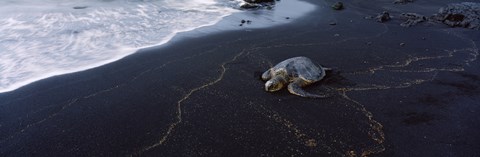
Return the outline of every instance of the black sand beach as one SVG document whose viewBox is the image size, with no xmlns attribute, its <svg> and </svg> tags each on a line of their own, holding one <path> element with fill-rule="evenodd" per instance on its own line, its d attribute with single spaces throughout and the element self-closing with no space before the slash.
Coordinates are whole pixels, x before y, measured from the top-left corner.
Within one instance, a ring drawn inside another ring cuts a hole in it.
<svg viewBox="0 0 480 157">
<path fill-rule="evenodd" d="M 393 4 L 393 0 L 371 1 L 344 1 L 345 9 L 340 11 L 332 10 L 330 6 L 334 1 L 306 0 L 320 8 L 307 16 L 299 18 L 291 17 L 292 23 L 263 29 L 249 29 L 225 32 L 196 38 L 182 39 L 163 47 L 146 49 L 113 63 L 86 71 L 54 77 L 39 81 L 11 92 L 0 94 L 0 156 L 426 156 L 480 156 L 480 119 L 477 115 L 480 110 L 480 64 L 478 60 L 480 31 L 463 28 L 451 28 L 444 25 L 425 22 L 409 28 L 401 27 L 399 13 L 412 12 L 430 15 L 455 0 L 421 0 L 403 5 Z M 305 89 L 313 93 L 331 93 L 333 97 L 324 99 L 309 99 L 293 95 L 284 90 L 274 93 L 264 92 L 264 83 L 260 79 L 261 73 L 282 60 L 297 56 L 307 56 L 317 63 L 334 68 L 324 80 Z M 364 19 L 365 16 L 373 16 L 385 10 L 389 11 L 393 19 L 383 24 L 372 19 Z"/>
</svg>

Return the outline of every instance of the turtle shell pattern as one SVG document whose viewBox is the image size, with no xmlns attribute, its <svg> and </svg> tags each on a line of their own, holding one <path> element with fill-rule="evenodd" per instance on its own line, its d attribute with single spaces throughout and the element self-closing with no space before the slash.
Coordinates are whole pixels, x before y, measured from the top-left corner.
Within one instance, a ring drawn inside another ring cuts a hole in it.
<svg viewBox="0 0 480 157">
<path fill-rule="evenodd" d="M 313 63 L 309 58 L 301 56 L 302 57 L 296 57 L 285 60 L 279 63 L 273 67 L 273 70 L 277 72 L 278 71 L 284 71 L 287 73 L 289 82 L 296 78 L 300 78 L 308 82 L 315 82 L 321 80 L 325 76 L 325 72 L 323 68 Z"/>
</svg>

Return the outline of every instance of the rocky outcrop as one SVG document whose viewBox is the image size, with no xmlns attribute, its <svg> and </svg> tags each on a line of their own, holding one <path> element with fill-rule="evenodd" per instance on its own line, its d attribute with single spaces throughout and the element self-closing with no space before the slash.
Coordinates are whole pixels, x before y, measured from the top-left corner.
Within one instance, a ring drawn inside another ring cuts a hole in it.
<svg viewBox="0 0 480 157">
<path fill-rule="evenodd" d="M 460 3 L 456 3 L 450 4 L 446 7 L 440 8 L 437 14 L 429 17 L 415 13 L 402 13 L 399 17 L 405 21 L 399 25 L 405 27 L 410 27 L 426 21 L 430 23 L 443 23 L 452 27 L 461 27 L 473 29 L 480 30 L 480 3 L 476 2 L 464 2 Z M 375 18 L 379 22 L 384 22 L 390 20 L 391 18 L 388 12 L 384 12 L 375 16 L 368 16 L 364 19 L 371 19 Z M 409 2 L 413 2 L 413 0 L 396 0 L 395 3 L 399 3 L 404 4 Z"/>
<path fill-rule="evenodd" d="M 264 3 L 273 3 L 276 1 L 274 0 L 243 0 L 247 3 L 251 3 L 255 4 Z"/>
<path fill-rule="evenodd" d="M 416 13 L 402 13 L 401 16 L 404 20 L 405 18 L 405 22 L 401 23 L 400 25 L 404 27 L 410 27 L 422 22 L 423 22 L 427 20 L 427 17 L 424 16 Z"/>
<path fill-rule="evenodd" d="M 462 2 L 464 3 L 459 3 L 451 4 L 446 7 L 440 9 L 437 15 L 436 13 L 432 18 L 443 23 L 452 27 L 463 27 L 473 29 L 480 30 L 480 3 L 468 2 Z"/>
<path fill-rule="evenodd" d="M 256 9 L 261 7 L 261 5 L 248 3 L 246 3 L 242 5 L 241 8 L 244 9 Z"/>
<path fill-rule="evenodd" d="M 275 0 L 244 0 L 245 2 L 246 3 L 241 6 L 242 9 L 253 9 L 266 8 L 270 8 L 270 10 L 275 3 Z"/>
<path fill-rule="evenodd" d="M 411 3 L 414 1 L 412 0 L 396 0 L 392 3 L 397 4 L 404 4 Z"/>
<path fill-rule="evenodd" d="M 334 3 L 332 6 L 331 5 L 332 9 L 336 10 L 340 10 L 344 9 L 344 6 L 342 2 L 338 2 Z"/>
<path fill-rule="evenodd" d="M 74 6 L 73 9 L 85 9 L 89 7 L 86 6 Z"/>
<path fill-rule="evenodd" d="M 383 12 L 375 17 L 377 21 L 377 22 L 381 22 L 382 23 L 387 21 L 391 19 L 390 14 L 386 11 Z"/>
</svg>

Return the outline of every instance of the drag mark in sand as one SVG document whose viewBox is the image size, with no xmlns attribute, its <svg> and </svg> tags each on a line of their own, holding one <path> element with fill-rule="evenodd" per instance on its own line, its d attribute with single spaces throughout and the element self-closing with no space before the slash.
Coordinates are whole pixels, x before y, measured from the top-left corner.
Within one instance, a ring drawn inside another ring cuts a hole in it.
<svg viewBox="0 0 480 157">
<path fill-rule="evenodd" d="M 471 49 L 467 49 L 472 52 L 474 53 L 471 53 L 472 58 L 468 60 L 466 64 L 469 65 L 469 63 L 474 61 L 478 59 L 479 52 L 479 48 L 478 48 L 476 43 L 474 43 L 476 42 L 472 40 L 471 43 L 473 46 Z"/>
<path fill-rule="evenodd" d="M 424 83 L 433 81 L 437 76 L 439 71 L 434 71 L 434 72 L 430 78 L 428 79 L 417 79 L 399 83 L 401 84 L 387 86 L 387 85 L 368 84 L 364 85 L 356 85 L 361 87 L 359 87 L 337 88 L 336 90 L 341 92 L 343 93 L 353 91 L 359 91 L 378 90 L 397 89 L 407 88 L 412 86 L 415 85 L 419 85 Z"/>
<path fill-rule="evenodd" d="M 411 57 L 407 59 L 401 64 L 387 65 L 383 65 L 371 68 L 366 72 L 361 72 L 349 73 L 352 75 L 373 74 L 377 71 L 383 70 L 389 72 L 404 72 L 427 73 L 433 73 L 428 79 L 415 79 L 410 81 L 402 82 L 396 85 L 382 85 L 370 84 L 363 87 L 337 88 L 337 92 L 338 90 L 344 98 L 357 105 L 353 107 L 360 111 L 368 117 L 370 126 L 374 130 L 368 133 L 372 139 L 376 141 L 380 146 L 373 147 L 363 150 L 361 156 L 369 156 L 367 155 L 383 152 L 385 149 L 382 144 L 385 140 L 385 136 L 382 130 L 383 127 L 380 123 L 373 119 L 373 114 L 367 110 L 361 103 L 351 98 L 347 94 L 347 92 L 356 91 L 379 90 L 398 89 L 411 87 L 412 86 L 434 81 L 439 73 L 444 71 L 453 72 L 457 72 L 466 70 L 462 67 L 458 68 L 430 68 L 413 70 L 391 69 L 392 68 L 404 68 L 410 66 L 412 62 L 417 62 L 431 60 L 437 60 L 445 58 L 450 58 L 454 57 L 454 54 L 461 51 L 467 51 L 473 57 L 463 60 L 465 65 L 468 66 L 472 62 L 476 60 L 479 53 L 476 45 L 474 41 L 471 41 L 471 48 L 450 50 L 444 50 L 449 53 L 446 55 L 418 57 Z"/>
<path fill-rule="evenodd" d="M 473 57 L 465 61 L 466 65 L 470 65 L 469 63 L 477 60 L 478 59 L 478 55 L 480 55 L 479 49 L 477 45 L 474 40 L 469 39 L 463 36 L 458 34 L 458 33 L 453 32 L 449 31 L 451 30 L 445 29 L 445 33 L 454 35 L 456 37 L 470 42 L 472 47 L 466 49 L 466 50 L 472 52 L 469 54 Z"/>
<path fill-rule="evenodd" d="M 405 60 L 402 64 L 386 65 L 382 65 L 370 68 L 366 71 L 353 72 L 344 74 L 351 75 L 372 75 L 379 71 L 384 71 L 394 73 L 433 73 L 429 79 L 416 79 L 407 81 L 394 85 L 382 85 L 374 84 L 364 85 L 360 85 L 360 87 L 340 88 L 336 89 L 339 91 L 343 91 L 347 92 L 352 91 L 380 90 L 393 89 L 407 88 L 411 86 L 433 81 L 437 76 L 439 72 L 458 72 L 465 71 L 464 67 L 446 68 L 448 67 L 430 68 L 424 68 L 411 70 L 407 70 L 401 69 L 407 67 L 411 65 L 411 63 L 423 61 L 433 60 L 437 60 L 445 58 L 450 58 L 455 57 L 456 53 L 465 51 L 470 53 L 468 54 L 474 58 L 463 58 L 464 66 L 469 66 L 471 62 L 476 60 L 479 53 L 476 45 L 474 41 L 472 41 L 472 47 L 463 49 L 445 50 L 444 51 L 449 53 L 446 55 L 433 56 L 417 57 L 412 57 Z"/>
<path fill-rule="evenodd" d="M 376 154 L 385 151 L 383 144 L 385 140 L 385 135 L 383 131 L 383 125 L 374 119 L 373 114 L 367 110 L 365 106 L 356 100 L 353 99 L 348 96 L 347 93 L 353 91 L 381 90 L 395 89 L 406 88 L 410 87 L 414 85 L 418 85 L 427 82 L 431 82 L 436 78 L 439 71 L 434 69 L 432 76 L 428 79 L 417 79 L 409 81 L 403 82 L 397 85 L 375 85 L 377 84 L 359 85 L 364 87 L 352 87 L 338 88 L 335 90 L 339 91 L 341 96 L 347 100 L 353 102 L 354 105 L 350 105 L 358 111 L 359 111 L 368 118 L 368 123 L 372 130 L 368 131 L 368 135 L 377 143 L 377 145 L 368 147 L 361 150 L 360 156 L 365 157 L 363 156 L 368 156 L 372 154 Z M 357 156 L 353 151 L 349 151 L 351 152 L 344 155 L 351 156 Z M 410 61 L 406 61 L 403 65 L 408 66 L 410 63 Z"/>
<path fill-rule="evenodd" d="M 262 115 L 280 124 L 294 134 L 294 135 L 298 142 L 302 143 L 303 144 L 307 147 L 314 148 L 318 146 L 319 145 L 323 148 L 327 150 L 329 154 L 334 153 L 338 155 L 343 156 L 342 152 L 339 151 L 329 146 L 321 140 L 317 140 L 311 137 L 298 128 L 298 126 L 297 126 L 287 119 L 283 117 L 277 112 L 276 112 L 271 109 L 267 109 L 264 105 L 258 104 L 254 104 L 251 102 L 249 102 L 249 105 Z M 306 154 L 304 154 L 298 150 L 294 150 L 300 154 L 296 154 L 298 155 L 303 156 Z"/>
<path fill-rule="evenodd" d="M 357 106 L 351 106 L 353 107 L 357 110 L 362 112 L 368 119 L 369 123 L 371 129 L 373 129 L 372 131 L 368 131 L 369 136 L 379 145 L 371 147 L 369 147 L 361 150 L 361 157 L 365 157 L 369 155 L 378 153 L 382 152 L 386 149 L 383 145 L 383 144 L 385 140 L 385 135 L 383 131 L 383 125 L 377 121 L 373 118 L 373 114 L 365 108 L 365 106 L 358 102 L 359 101 L 354 100 L 347 96 L 345 91 L 341 93 L 342 97 L 354 103 Z M 350 156 L 357 156 L 354 154 L 350 153 Z"/>
<path fill-rule="evenodd" d="M 396 72 L 413 73 L 425 73 L 439 71 L 464 71 L 464 68 L 462 67 L 444 68 L 446 67 L 434 68 L 426 68 L 414 70 L 409 70 L 401 69 L 399 68 L 404 68 L 409 66 L 417 62 L 434 60 L 438 60 L 448 58 L 454 58 L 456 53 L 464 51 L 468 51 L 472 52 L 471 55 L 475 57 L 474 59 L 467 59 L 464 61 L 467 66 L 471 61 L 477 60 L 476 59 L 476 55 L 474 54 L 478 53 L 478 49 L 476 52 L 474 49 L 455 49 L 453 50 L 443 50 L 448 53 L 446 55 L 430 56 L 410 56 L 402 62 L 397 62 L 396 64 L 382 65 L 377 66 L 368 68 L 368 70 L 358 71 L 346 73 L 345 74 L 353 75 L 364 74 L 375 74 L 375 72 L 380 71 Z"/>
<path fill-rule="evenodd" d="M 469 66 L 471 62 L 473 62 L 477 60 L 479 54 L 479 50 L 474 40 L 468 39 L 461 36 L 455 33 L 449 32 L 445 32 L 456 37 L 460 39 L 470 43 L 470 47 L 450 50 L 442 50 L 447 53 L 443 55 L 433 56 L 410 56 L 402 62 L 398 62 L 395 64 L 383 65 L 372 67 L 367 70 L 356 71 L 343 74 L 349 75 L 353 75 L 357 76 L 362 75 L 372 75 L 379 71 L 383 71 L 393 73 L 432 73 L 429 79 L 416 79 L 407 81 L 394 85 L 380 85 L 376 84 L 362 85 L 359 87 L 342 88 L 338 88 L 337 90 L 346 92 L 353 91 L 377 90 L 396 89 L 403 88 L 407 88 L 413 85 L 418 85 L 424 83 L 433 81 L 437 76 L 439 72 L 458 72 L 465 71 L 464 66 Z M 418 62 L 433 61 L 440 61 L 443 59 L 449 59 L 449 58 L 460 62 L 465 65 L 456 65 L 456 67 L 436 67 L 428 68 L 406 69 L 405 68 L 410 66 L 414 63 Z M 471 57 L 464 58 L 465 54 Z"/>
<path fill-rule="evenodd" d="M 213 85 L 221 81 L 226 73 L 227 69 L 226 65 L 237 60 L 237 58 L 244 54 L 246 50 L 246 48 L 232 58 L 231 60 L 224 62 L 220 65 L 221 69 L 220 73 L 217 79 L 190 90 L 184 97 L 177 102 L 176 107 L 177 112 L 176 113 L 176 121 L 169 125 L 165 134 L 161 137 L 159 141 L 153 144 L 143 148 L 138 152 L 130 156 L 136 155 L 134 156 L 136 156 L 141 154 L 146 151 L 148 151 L 152 149 L 161 145 L 167 141 L 169 137 L 176 127 L 176 126 L 182 122 L 182 105 L 185 100 L 189 99 L 190 96 L 196 92 Z"/>
</svg>

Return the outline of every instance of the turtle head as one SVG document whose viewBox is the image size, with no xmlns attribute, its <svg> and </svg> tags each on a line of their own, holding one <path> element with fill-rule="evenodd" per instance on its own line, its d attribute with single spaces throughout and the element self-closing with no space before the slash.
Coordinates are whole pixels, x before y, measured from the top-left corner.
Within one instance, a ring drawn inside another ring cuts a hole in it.
<svg viewBox="0 0 480 157">
<path fill-rule="evenodd" d="M 282 77 L 277 77 L 279 76 L 275 77 L 269 80 L 265 83 L 265 90 L 269 92 L 274 92 L 279 90 L 283 88 L 284 86 L 285 81 L 284 80 Z"/>
</svg>

